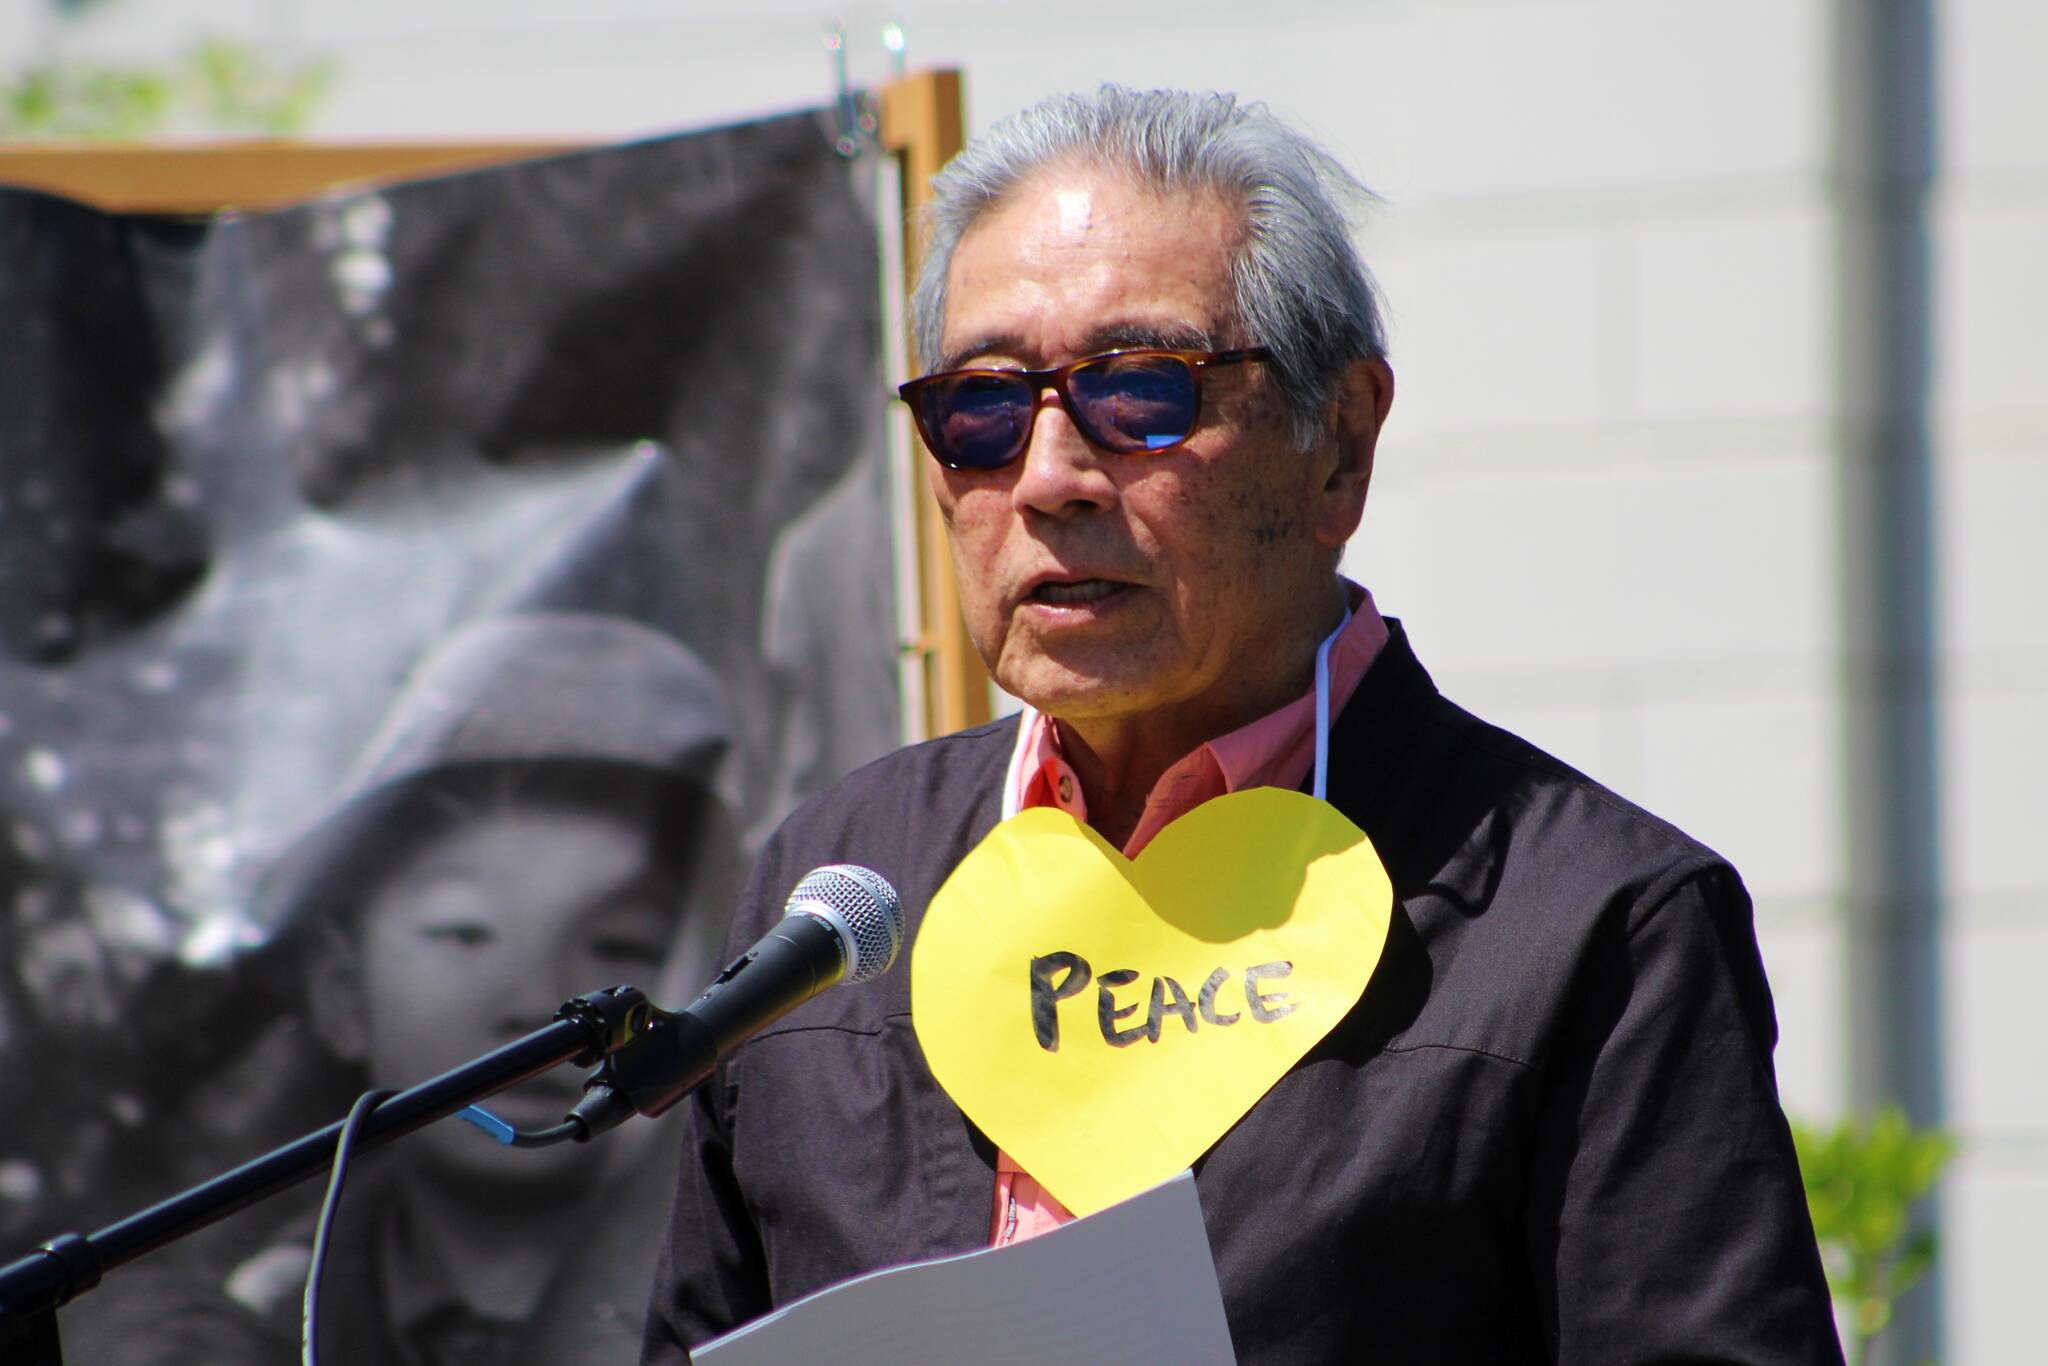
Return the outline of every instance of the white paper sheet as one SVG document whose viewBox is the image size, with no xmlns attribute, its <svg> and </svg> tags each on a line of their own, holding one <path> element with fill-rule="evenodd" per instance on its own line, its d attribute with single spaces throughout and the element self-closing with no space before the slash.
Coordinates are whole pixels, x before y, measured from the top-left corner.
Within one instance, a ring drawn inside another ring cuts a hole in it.
<svg viewBox="0 0 2048 1366">
<path fill-rule="evenodd" d="M 1180 1366 L 1235 1366 L 1220 1293 L 1191 1173 L 1183 1173 L 1146 1193 L 1023 1243 L 873 1272 L 808 1296 L 694 1351 L 696 1366 L 946 1366 L 1043 1366 L 1048 1363 L 1146 1366 L 1165 1360 Z"/>
</svg>

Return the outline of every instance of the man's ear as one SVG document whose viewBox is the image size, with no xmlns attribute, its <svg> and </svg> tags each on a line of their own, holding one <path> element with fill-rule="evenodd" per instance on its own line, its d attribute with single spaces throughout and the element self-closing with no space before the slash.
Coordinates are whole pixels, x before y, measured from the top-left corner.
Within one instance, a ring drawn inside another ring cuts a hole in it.
<svg viewBox="0 0 2048 1366">
<path fill-rule="evenodd" d="M 368 1012 L 360 950 L 353 936 L 329 919 L 323 918 L 306 929 L 305 970 L 308 1022 L 313 1032 L 338 1059 L 353 1064 L 361 1064 L 368 1058 Z"/>
<path fill-rule="evenodd" d="M 1340 549 L 1351 538 L 1362 518 L 1373 467 L 1378 434 L 1392 404 L 1395 377 L 1387 363 L 1381 358 L 1364 358 L 1352 361 L 1339 378 L 1330 405 L 1334 454 L 1322 489 L 1315 531 L 1318 543 L 1328 549 Z"/>
</svg>

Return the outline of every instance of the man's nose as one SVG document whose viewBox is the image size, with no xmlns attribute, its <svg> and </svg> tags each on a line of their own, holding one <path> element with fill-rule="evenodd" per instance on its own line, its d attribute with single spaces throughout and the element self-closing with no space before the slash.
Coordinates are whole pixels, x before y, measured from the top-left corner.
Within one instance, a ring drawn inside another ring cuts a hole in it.
<svg viewBox="0 0 2048 1366">
<path fill-rule="evenodd" d="M 1042 393 L 1034 416 L 1030 442 L 1022 458 L 1012 493 L 1013 506 L 1055 516 L 1111 506 L 1117 499 L 1117 488 L 1106 462 L 1111 456 L 1087 440 L 1055 394 L 1050 389 Z"/>
</svg>

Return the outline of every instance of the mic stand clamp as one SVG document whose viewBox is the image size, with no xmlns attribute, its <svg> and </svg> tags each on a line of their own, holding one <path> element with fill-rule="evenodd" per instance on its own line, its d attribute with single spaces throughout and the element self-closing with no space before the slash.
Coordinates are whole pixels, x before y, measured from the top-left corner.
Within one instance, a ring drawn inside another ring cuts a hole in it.
<svg viewBox="0 0 2048 1366">
<path fill-rule="evenodd" d="M 693 1002 L 673 1013 L 643 1002 L 626 1011 L 623 1026 L 567 1122 L 583 1126 L 578 1142 L 614 1127 L 637 1114 L 658 1117 L 711 1075 L 724 1053 L 842 977 L 848 966 L 848 939 L 833 923 L 810 913 L 788 913 L 766 936 L 725 967 Z M 763 981 L 780 984 L 776 989 L 755 990 Z"/>
<path fill-rule="evenodd" d="M 582 1127 L 576 1138 L 579 1143 L 615 1127 L 637 1114 L 653 1117 L 663 1113 L 709 1075 L 718 1061 L 718 1039 L 712 1030 L 690 1011 L 669 1012 L 649 1004 L 633 1013 L 633 1032 L 605 1058 L 601 1069 L 586 1082 L 585 1095 L 570 1114 L 570 1121 Z"/>
</svg>

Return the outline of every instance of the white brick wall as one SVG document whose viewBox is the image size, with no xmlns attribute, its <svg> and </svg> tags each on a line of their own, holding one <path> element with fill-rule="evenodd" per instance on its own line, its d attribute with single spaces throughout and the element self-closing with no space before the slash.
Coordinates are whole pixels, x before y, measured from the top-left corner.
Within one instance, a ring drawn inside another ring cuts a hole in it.
<svg viewBox="0 0 2048 1366">
<path fill-rule="evenodd" d="M 1965 1149 L 1945 1185 L 1945 1204 L 1940 1256 L 1946 1268 L 1948 1342 L 1941 1360 L 1963 1366 L 1991 1366 L 2048 1361 L 2048 1316 L 2039 1311 L 2042 1229 L 2048 1226 L 2048 1152 L 2039 1146 Z"/>
<path fill-rule="evenodd" d="M 1832 220 L 1818 196 L 1808 192 L 1785 203 L 1749 207 L 1742 196 L 1729 195 L 1730 202 L 1671 206 L 1672 220 L 1647 225 L 1636 234 L 1630 295 L 1632 358 L 1638 416 L 1659 421 L 1805 416 L 1825 412 L 1832 401 L 1831 332 L 1834 291 L 1829 272 Z"/>
<path fill-rule="evenodd" d="M 2048 118 L 2044 118 L 2040 60 L 2048 48 L 2048 8 L 2028 0 L 1941 0 L 1939 50 L 1943 163 L 1964 177 L 2007 170 L 2037 173 L 2048 167 Z"/>
<path fill-rule="evenodd" d="M 1940 310 L 1936 321 L 1942 357 L 1941 394 L 1951 412 L 1959 416 L 2019 410 L 2042 414 L 2048 387 L 2048 325 L 2048 251 L 2043 251 L 2043 225 L 2048 222 L 2048 160 L 2032 178 L 1993 174 L 1976 180 L 1962 176 L 1948 192 L 1938 226 L 1941 248 Z"/>
<path fill-rule="evenodd" d="M 2041 972 L 2048 959 L 2048 918 L 2036 907 L 1981 906 L 1961 912 L 1948 940 L 1945 985 L 1947 1025 L 1953 1061 L 1951 1100 L 1957 1123 L 1974 1142 L 2029 1143 L 2038 1157 L 2048 1158 L 2048 1085 L 2043 1085 L 2039 1043 Z M 2034 1171 L 2048 1183 L 2048 1163 Z"/>
<path fill-rule="evenodd" d="M 2048 952 L 2048 794 L 2041 777 L 2048 769 L 2048 541 L 2048 326 L 2048 91 L 2040 80 L 2039 56 L 2048 48 L 2048 8 L 2012 0 L 1951 0 L 1942 6 L 1941 124 L 1944 177 L 1935 221 L 1938 475 L 1936 493 L 1941 552 L 1943 854 L 1950 916 L 1944 966 L 1951 1109 L 1969 1148 L 1948 1185 L 1946 1287 L 1952 1361 L 2048 1360 L 2048 1320 L 2032 1308 L 2048 1217 L 2048 1081 L 2043 1080 L 2037 1003 Z"/>
<path fill-rule="evenodd" d="M 1626 262 L 1619 237 L 1609 231 L 1572 231 L 1527 235 L 1511 231 L 1449 238 L 1416 249 L 1381 281 L 1395 304 L 1390 339 L 1400 386 L 1389 441 L 1471 431 L 1532 431 L 1589 425 L 1612 417 L 1619 378 L 1619 328 Z"/>
<path fill-rule="evenodd" d="M 1416 118 L 1418 193 L 1478 197 L 1599 185 L 1628 188 L 1731 176 L 1799 174 L 1819 164 L 1824 112 L 1813 97 L 1815 75 L 1821 70 L 1821 5 L 1751 0 L 1707 6 L 1676 0 L 1557 0 L 1537 3 L 1493 2 L 1412 6 L 1416 32 L 1403 69 Z"/>
<path fill-rule="evenodd" d="M 1994 661 L 2004 658 L 2039 682 L 2048 659 L 2048 601 L 2043 595 L 2043 513 L 2048 501 L 2048 402 L 2036 399 L 2034 432 L 1999 433 L 1990 422 L 1974 428 L 1959 422 L 1946 438 L 1953 456 L 1942 464 L 1938 507 L 1944 552 L 1941 602 L 1947 648 L 1961 653 L 1972 667 L 1957 682 L 1995 682 Z M 2048 369 L 2037 378 L 2037 393 L 2048 393 Z M 2038 222 L 2044 244 L 2048 242 L 2048 211 Z M 2002 317 L 1993 326 L 2007 326 Z"/>
<path fill-rule="evenodd" d="M 1952 685 L 1946 690 L 1944 787 L 1948 810 L 1947 853 L 1951 894 L 1963 900 L 1991 894 L 2007 902 L 2032 902 L 2022 909 L 2048 925 L 2048 885 L 2044 885 L 2043 857 L 2048 851 L 2048 795 L 2042 775 L 2048 771 L 2048 689 L 2040 681 L 2021 678 L 2006 684 Z"/>
<path fill-rule="evenodd" d="M 1665 469 L 1579 463 L 1558 447 L 1574 441 L 1571 433 L 1555 443 L 1520 441 L 1495 460 L 1436 477 L 1420 468 L 1439 455 L 1429 442 L 1412 449 L 1390 439 L 1382 448 L 1363 532 L 1348 563 L 1396 607 L 1428 625 L 1436 656 L 1452 669 L 1511 673 L 1739 661 L 1747 672 L 1760 657 L 1805 676 L 1821 671 L 1813 661 L 1835 641 L 1828 571 L 1832 529 L 1828 470 L 1818 457 L 1727 459 L 1718 470 L 1687 462 Z"/>
</svg>

